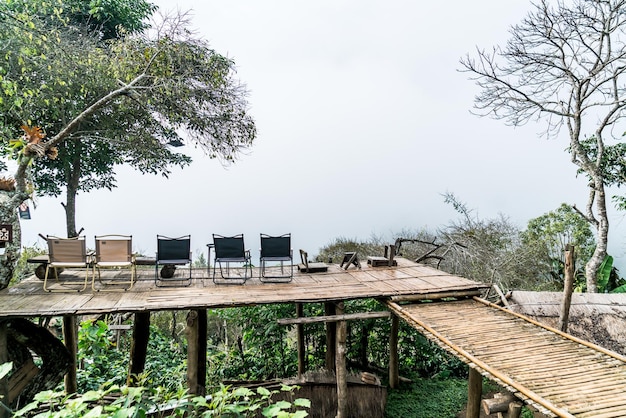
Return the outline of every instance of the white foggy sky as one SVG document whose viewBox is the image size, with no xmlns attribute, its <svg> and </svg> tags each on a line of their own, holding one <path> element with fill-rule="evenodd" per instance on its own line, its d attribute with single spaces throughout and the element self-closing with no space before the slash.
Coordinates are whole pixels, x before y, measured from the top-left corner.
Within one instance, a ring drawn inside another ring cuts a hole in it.
<svg viewBox="0 0 626 418">
<path fill-rule="evenodd" d="M 89 237 L 110 233 L 133 234 L 136 250 L 152 256 L 156 247 L 156 234 L 175 236 L 191 234 L 194 251 L 204 251 L 212 233 L 227 234 L 245 233 L 247 247 L 258 250 L 260 233 L 279 234 L 291 231 L 295 253 L 301 247 L 312 255 L 338 237 L 366 239 L 375 234 L 391 241 L 401 229 L 436 228 L 458 218 L 451 206 L 444 204 L 442 193 L 453 192 L 483 219 L 504 214 L 520 226 L 568 201 L 584 208 L 587 195 L 584 178 L 578 179 L 565 151 L 566 137 L 550 141 L 537 137 L 544 125 L 511 128 L 498 121 L 470 115 L 477 88 L 460 69 L 459 59 L 477 46 L 487 48 L 507 42 L 509 26 L 520 21 L 531 8 L 528 0 L 488 0 L 439 2 L 343 0 L 221 0 L 217 1 L 157 0 L 162 11 L 191 10 L 194 28 L 216 51 L 235 59 L 239 78 L 248 86 L 250 111 L 257 124 L 258 138 L 252 148 L 236 164 L 224 169 L 218 161 L 196 156 L 193 166 L 173 172 L 169 180 L 158 176 L 143 176 L 127 168 L 120 168 L 117 189 L 78 196 L 77 225 Z M 59 199 L 40 197 L 32 220 L 23 222 L 23 244 L 41 243 L 36 234 L 65 234 L 65 218 Z M 622 214 L 612 210 L 611 254 L 623 258 L 624 244 L 617 231 L 622 227 Z"/>
</svg>

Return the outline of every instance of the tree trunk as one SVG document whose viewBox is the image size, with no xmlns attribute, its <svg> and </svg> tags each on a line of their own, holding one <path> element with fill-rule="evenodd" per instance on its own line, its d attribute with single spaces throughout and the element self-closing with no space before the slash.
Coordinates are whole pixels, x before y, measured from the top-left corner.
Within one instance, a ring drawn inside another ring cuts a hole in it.
<svg viewBox="0 0 626 418">
<path fill-rule="evenodd" d="M 27 360 L 32 360 L 31 351 L 39 356 L 42 362 L 38 373 L 21 392 L 19 402 L 23 405 L 33 399 L 36 394 L 44 390 L 53 390 L 62 380 L 70 365 L 70 354 L 63 343 L 46 329 L 37 325 L 26 319 L 20 318 L 15 318 L 7 321 L 9 357 L 17 368 Z"/>
<path fill-rule="evenodd" d="M 21 240 L 21 232 L 18 214 L 16 209 L 19 205 L 17 195 L 15 192 L 0 191 L 0 224 L 12 225 L 12 240 L 5 245 L 4 254 L 0 255 L 0 289 L 7 288 L 14 274 L 16 264 L 20 256 Z"/>
<path fill-rule="evenodd" d="M 596 232 L 597 238 L 597 244 L 594 252 L 591 258 L 587 263 L 585 269 L 585 273 L 588 293 L 598 293 L 597 280 L 597 273 L 600 266 L 604 260 L 607 254 L 609 223 L 606 204 L 606 196 L 602 179 L 594 179 L 594 189 L 592 193 L 595 199 L 597 214 Z"/>
<path fill-rule="evenodd" d="M 66 202 L 63 206 L 65 210 L 67 234 L 68 237 L 74 237 L 78 235 L 76 227 L 76 198 L 78 191 L 79 183 L 81 175 L 80 146 L 80 141 L 76 139 L 75 144 L 77 151 L 75 154 L 76 156 L 73 162 L 70 170 L 67 174 Z"/>
</svg>

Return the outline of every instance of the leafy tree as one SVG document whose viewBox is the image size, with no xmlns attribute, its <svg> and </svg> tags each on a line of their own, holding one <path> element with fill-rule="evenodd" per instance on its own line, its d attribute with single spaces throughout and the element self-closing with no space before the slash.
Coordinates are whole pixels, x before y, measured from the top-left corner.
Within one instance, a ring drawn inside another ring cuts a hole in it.
<svg viewBox="0 0 626 418">
<path fill-rule="evenodd" d="M 204 40 L 197 39 L 187 30 L 185 17 L 180 15 L 167 18 L 151 31 L 108 41 L 107 48 L 102 48 L 100 38 L 79 32 L 76 27 L 64 25 L 61 18 L 54 25 L 34 14 L 12 12 L 0 4 L 0 12 L 9 18 L 0 20 L 0 51 L 5 60 L 0 62 L 0 106 L 7 110 L 0 115 L 0 131 L 4 136 L 4 148 L 14 156 L 17 165 L 11 186 L 0 192 L 0 215 L 14 224 L 14 238 L 8 247 L 1 265 L 0 287 L 6 287 L 19 251 L 20 236 L 16 208 L 33 193 L 30 170 L 37 159 L 58 157 L 60 148 L 72 144 L 79 147 L 75 152 L 84 153 L 81 147 L 90 147 L 97 141 L 84 141 L 83 138 L 104 140 L 129 162 L 149 172 L 165 168 L 151 163 L 167 155 L 170 143 L 193 144 L 206 152 L 210 157 L 233 161 L 240 151 L 250 146 L 256 135 L 255 125 L 246 110 L 245 89 L 234 79 L 233 62 L 210 49 Z M 25 135 L 10 143 L 6 138 L 17 138 L 14 121 L 38 120 L 44 129 L 25 127 Z"/>
<path fill-rule="evenodd" d="M 576 271 L 580 271 L 579 266 L 585 264 L 592 255 L 595 247 L 595 240 L 589 224 L 577 211 L 567 204 L 563 203 L 559 208 L 529 221 L 526 230 L 521 233 L 522 243 L 528 248 L 536 246 L 541 256 L 536 263 L 543 263 L 545 270 L 549 276 L 548 278 L 562 285 L 564 277 L 565 255 L 566 247 L 569 243 L 575 247 Z"/>
<path fill-rule="evenodd" d="M 589 179 L 589 198 L 583 215 L 596 230 L 597 245 L 585 268 L 588 292 L 597 292 L 597 270 L 607 254 L 609 225 L 605 189 L 613 181 L 606 176 L 622 159 L 607 158 L 610 154 L 622 155 L 620 139 L 614 129 L 625 116 L 626 91 L 623 87 L 626 68 L 623 64 L 626 53 L 624 38 L 626 26 L 626 0 L 575 0 L 571 2 L 558 1 L 553 7 L 548 0 L 541 0 L 532 4 L 533 10 L 518 24 L 513 26 L 506 46 L 486 50 L 478 49 L 475 57 L 467 56 L 461 60 L 461 65 L 479 85 L 480 92 L 475 99 L 475 107 L 478 112 L 517 126 L 536 120 L 546 122 L 544 134 L 549 137 L 557 136 L 564 127 L 569 139 L 568 151 L 572 161 Z M 625 181 L 622 177 L 615 180 L 618 185 Z"/>
</svg>

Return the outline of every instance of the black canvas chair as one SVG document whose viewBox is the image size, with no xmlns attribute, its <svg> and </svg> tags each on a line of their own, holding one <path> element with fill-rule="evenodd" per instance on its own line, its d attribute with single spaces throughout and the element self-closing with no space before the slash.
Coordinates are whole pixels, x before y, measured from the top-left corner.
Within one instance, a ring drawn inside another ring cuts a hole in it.
<svg viewBox="0 0 626 418">
<path fill-rule="evenodd" d="M 83 290 L 87 287 L 91 260 L 86 251 L 86 244 L 84 235 L 73 238 L 60 238 L 52 236 L 47 236 L 46 239 L 48 246 L 48 264 L 47 262 L 44 278 L 43 289 L 48 292 L 60 292 L 66 291 L 69 289 L 52 289 L 48 288 L 48 281 L 50 274 L 50 270 L 54 271 L 55 280 L 60 283 L 60 272 L 66 269 L 84 269 L 85 273 L 85 278 L 82 282 L 82 287 L 76 288 L 77 281 L 69 281 L 69 275 L 67 275 L 67 281 L 62 285 L 72 285 L 72 289 L 79 292 Z"/>
<path fill-rule="evenodd" d="M 265 234 L 260 234 L 261 245 L 260 252 L 260 280 L 263 282 L 288 282 L 292 280 L 293 276 L 293 252 L 291 246 L 291 234 L 286 234 L 278 236 L 272 236 Z M 276 266 L 268 266 L 268 263 L 280 263 L 280 267 Z M 289 262 L 289 269 L 285 272 L 285 262 Z M 280 273 L 277 272 L 280 268 Z"/>
<path fill-rule="evenodd" d="M 181 285 L 190 286 L 192 278 L 192 257 L 190 247 L 190 235 L 183 236 L 176 238 L 172 238 L 160 235 L 157 235 L 157 249 L 155 267 L 155 284 L 159 287 L 165 286 L 167 282 L 178 282 L 173 285 Z M 188 275 L 176 274 L 176 266 L 184 266 L 188 264 Z M 161 266 L 161 270 L 159 273 L 159 266 Z"/>
<path fill-rule="evenodd" d="M 209 248 L 213 247 L 215 252 L 215 260 L 213 268 L 213 279 L 214 283 L 222 283 L 243 284 L 246 280 L 252 276 L 252 268 L 250 251 L 245 248 L 243 234 L 232 236 L 224 236 L 213 233 L 213 244 Z M 216 280 L 216 271 L 219 264 L 221 280 Z M 232 263 L 240 265 L 239 268 L 231 268 Z"/>
</svg>

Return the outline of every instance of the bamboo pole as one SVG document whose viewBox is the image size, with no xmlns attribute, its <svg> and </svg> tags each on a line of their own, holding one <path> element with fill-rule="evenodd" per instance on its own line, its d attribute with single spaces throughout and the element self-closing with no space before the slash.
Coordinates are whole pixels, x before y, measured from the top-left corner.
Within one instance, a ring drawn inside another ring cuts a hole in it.
<svg viewBox="0 0 626 418">
<path fill-rule="evenodd" d="M 346 350 L 347 351 L 346 343 L 347 339 L 347 325 L 346 321 L 339 321 L 336 325 L 336 363 L 337 397 L 337 411 L 336 418 L 346 418 L 348 410 L 347 407 L 347 401 L 348 397 L 347 390 Z M 339 314 L 343 313 L 344 306 L 344 302 L 338 302 L 336 309 Z"/>
<path fill-rule="evenodd" d="M 409 302 L 414 301 L 431 300 L 435 300 L 449 298 L 462 298 L 478 296 L 482 295 L 482 290 L 462 290 L 458 291 L 436 292 L 419 294 L 407 295 L 391 296 L 390 299 L 395 302 L 400 302 L 405 301 Z"/>
<path fill-rule="evenodd" d="M 138 377 L 143 373 L 145 366 L 149 336 L 150 316 L 150 311 L 146 312 L 139 312 L 135 313 L 133 328 L 133 332 L 130 352 L 129 371 L 127 378 L 127 385 L 132 386 L 138 382 Z"/>
<path fill-rule="evenodd" d="M 387 311 L 382 311 L 378 312 L 368 312 L 349 314 L 328 315 L 312 317 L 282 318 L 277 321 L 279 325 L 304 324 L 309 324 L 323 322 L 336 322 L 350 320 L 366 319 L 387 318 L 391 316 L 391 313 Z"/>
<path fill-rule="evenodd" d="M 564 292 L 559 320 L 557 328 L 563 332 L 567 332 L 570 308 L 574 284 L 575 269 L 574 246 L 569 244 L 566 246 L 565 257 L 565 265 Z"/>
<path fill-rule="evenodd" d="M 391 389 L 397 389 L 399 386 L 399 367 L 398 344 L 399 323 L 399 319 L 397 315 L 392 315 L 391 320 L 391 325 L 389 345 L 389 385 Z"/>
<path fill-rule="evenodd" d="M 63 318 L 63 333 L 65 345 L 70 355 L 69 358 L 70 363 L 68 366 L 68 371 L 64 378 L 66 394 L 76 393 L 78 389 L 77 386 L 77 330 L 76 317 L 72 315 L 65 315 Z"/>
<path fill-rule="evenodd" d="M 469 368 L 468 389 L 468 398 L 466 410 L 466 418 L 480 418 L 480 410 L 482 394 L 482 375 L 475 368 L 471 367 Z"/>
</svg>

